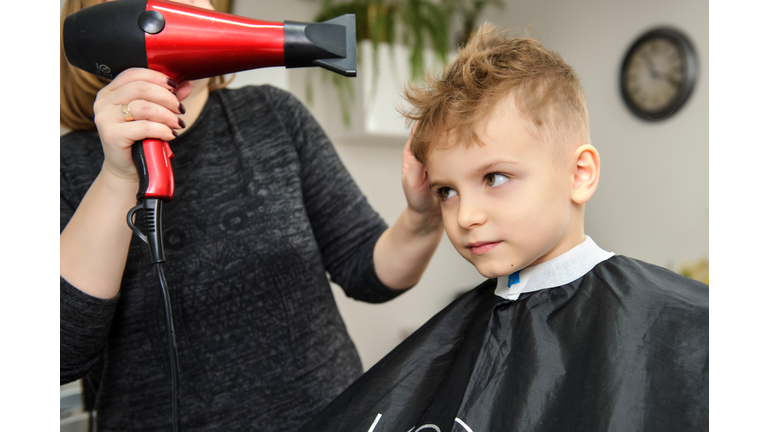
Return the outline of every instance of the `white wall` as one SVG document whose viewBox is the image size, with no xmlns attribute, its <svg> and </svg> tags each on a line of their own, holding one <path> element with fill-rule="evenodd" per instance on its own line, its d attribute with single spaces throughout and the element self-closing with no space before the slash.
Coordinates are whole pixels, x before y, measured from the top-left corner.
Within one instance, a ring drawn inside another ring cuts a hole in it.
<svg viewBox="0 0 768 432">
<path fill-rule="evenodd" d="M 586 231 L 605 249 L 675 269 L 680 263 L 708 257 L 708 4 L 703 0 L 664 1 L 660 0 L 636 1 L 593 0 L 577 2 L 561 0 L 524 1 L 508 2 L 503 10 L 489 8 L 481 18 L 502 27 L 516 27 L 523 30 L 533 22 L 532 34 L 550 48 L 561 53 L 581 77 L 589 108 L 593 143 L 601 154 L 602 170 L 598 191 L 587 207 Z M 367 369 L 411 332 L 463 291 L 484 280 L 476 270 L 459 256 L 445 237 L 421 282 L 411 291 L 391 302 L 381 305 L 371 305 L 349 300 L 336 288 L 337 303 Z M 619 68 L 626 49 L 644 30 L 661 24 L 675 26 L 690 36 L 699 56 L 701 69 L 696 86 L 686 106 L 665 122 L 650 123 L 637 119 L 623 106 L 618 87 Z M 400 184 L 402 141 L 388 140 L 348 141 L 331 136 L 342 160 L 372 205 L 389 224 L 393 223 L 406 204 Z M 233 13 L 274 21 L 311 21 L 317 4 L 303 0 L 286 0 L 279 2 L 235 0 Z M 291 91 L 304 101 L 303 75 L 306 70 L 270 71 L 265 70 L 237 83 L 268 82 Z M 318 99 L 315 89 L 315 101 L 309 107 L 326 130 L 334 131 L 339 129 L 329 112 L 338 109 L 335 101 Z M 272 82 L 265 74 L 276 74 Z"/>
</svg>

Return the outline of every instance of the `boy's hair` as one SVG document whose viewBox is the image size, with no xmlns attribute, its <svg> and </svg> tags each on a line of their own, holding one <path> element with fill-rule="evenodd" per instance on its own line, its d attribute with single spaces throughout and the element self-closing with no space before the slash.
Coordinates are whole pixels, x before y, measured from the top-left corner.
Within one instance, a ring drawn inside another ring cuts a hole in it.
<svg viewBox="0 0 768 432">
<path fill-rule="evenodd" d="M 102 0 L 66 0 L 61 8 L 60 27 L 60 125 L 65 128 L 75 130 L 96 130 L 94 119 L 93 105 L 98 91 L 111 81 L 84 71 L 69 64 L 66 58 L 63 42 L 63 28 L 65 17 L 82 9 L 102 2 Z M 209 91 L 214 91 L 225 87 L 234 77 L 227 79 L 223 76 L 216 76 L 209 81 Z M 224 3 L 218 0 L 210 0 L 216 10 L 222 11 Z"/>
<path fill-rule="evenodd" d="M 450 148 L 459 143 L 469 146 L 475 143 L 482 144 L 476 130 L 501 100 L 510 94 L 514 96 L 519 112 L 531 120 L 528 130 L 531 135 L 545 142 L 556 155 L 562 153 L 555 148 L 567 141 L 589 144 L 589 120 L 583 93 L 575 72 L 560 55 L 547 49 L 536 40 L 529 37 L 506 38 L 510 30 L 499 32 L 495 26 L 484 24 L 459 52 L 456 60 L 445 68 L 439 78 L 427 73 L 424 86 L 409 84 L 405 90 L 405 97 L 414 108 L 403 115 L 411 122 L 419 122 L 411 142 L 411 150 L 417 160 L 424 164 L 431 150 L 438 148 Z"/>
</svg>

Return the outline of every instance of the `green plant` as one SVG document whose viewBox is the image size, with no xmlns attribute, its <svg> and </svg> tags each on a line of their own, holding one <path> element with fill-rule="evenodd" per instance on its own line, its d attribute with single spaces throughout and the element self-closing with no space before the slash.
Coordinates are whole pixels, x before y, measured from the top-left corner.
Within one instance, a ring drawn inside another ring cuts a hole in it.
<svg viewBox="0 0 768 432">
<path fill-rule="evenodd" d="M 321 0 L 321 8 L 314 20 L 321 22 L 343 14 L 354 14 L 356 18 L 356 41 L 371 40 L 374 57 L 374 69 L 378 70 L 378 49 L 381 42 L 392 44 L 399 41 L 410 48 L 410 67 L 412 80 L 418 78 L 424 69 L 424 52 L 429 46 L 433 49 L 440 60 L 445 61 L 450 48 L 449 31 L 454 8 L 454 0 L 433 1 L 429 0 Z"/>
<path fill-rule="evenodd" d="M 319 23 L 346 14 L 355 14 L 356 32 L 356 40 L 358 48 L 358 60 L 360 57 L 359 42 L 363 40 L 371 40 L 373 49 L 373 82 L 376 83 L 379 75 L 379 62 L 378 51 L 380 43 L 389 43 L 392 48 L 395 37 L 395 16 L 396 8 L 387 0 L 354 0 L 339 2 L 332 0 L 321 0 L 321 8 L 314 20 Z M 342 117 L 345 126 L 350 126 L 350 116 L 349 109 L 354 97 L 354 89 L 351 81 L 338 75 L 324 71 L 320 71 L 324 80 L 330 79 L 338 93 Z M 312 87 L 307 85 L 307 99 L 311 104 L 312 98 Z"/>
<path fill-rule="evenodd" d="M 375 89 L 379 73 L 379 48 L 381 43 L 388 43 L 390 47 L 390 55 L 394 55 L 394 44 L 400 42 L 409 49 L 409 59 L 410 79 L 415 80 L 422 76 L 425 70 L 425 53 L 427 49 L 432 49 L 438 61 L 446 63 L 451 46 L 450 30 L 456 17 L 461 23 L 462 33 L 459 37 L 459 42 L 463 44 L 475 28 L 478 15 L 488 5 L 503 6 L 502 0 L 310 0 L 320 2 L 320 9 L 314 21 L 322 22 L 344 14 L 354 14 L 356 19 L 356 38 L 358 43 L 363 40 L 371 40 L 373 60 L 373 81 Z M 345 125 L 349 126 L 349 107 L 354 97 L 352 82 L 337 76 L 331 76 L 331 80 L 338 91 Z M 311 104 L 312 88 L 307 86 L 307 97 Z M 330 74 L 324 72 L 323 78 L 327 80 Z"/>
</svg>

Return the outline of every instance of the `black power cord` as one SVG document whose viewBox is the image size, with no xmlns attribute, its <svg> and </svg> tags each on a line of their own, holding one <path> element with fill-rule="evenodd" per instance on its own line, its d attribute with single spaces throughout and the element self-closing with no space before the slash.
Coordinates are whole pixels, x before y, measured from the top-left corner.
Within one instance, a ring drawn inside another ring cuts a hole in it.
<svg viewBox="0 0 768 432">
<path fill-rule="evenodd" d="M 165 261 L 162 237 L 162 201 L 158 199 L 144 199 L 144 201 L 130 210 L 127 216 L 127 223 L 134 233 L 149 246 L 152 259 L 161 285 L 164 301 L 172 383 L 172 416 L 173 432 L 180 432 L 180 420 L 179 367 L 169 290 L 162 265 Z M 133 216 L 138 210 L 143 210 L 144 227 L 146 232 L 142 232 L 133 222 Z"/>
<path fill-rule="evenodd" d="M 180 414 L 179 407 L 180 403 L 179 386 L 179 369 L 177 351 L 177 347 L 175 337 L 169 291 L 163 270 L 162 263 L 156 263 L 155 266 L 160 282 L 164 298 L 167 334 L 169 345 L 169 355 L 171 368 L 172 386 L 172 392 L 173 432 L 179 432 Z"/>
</svg>

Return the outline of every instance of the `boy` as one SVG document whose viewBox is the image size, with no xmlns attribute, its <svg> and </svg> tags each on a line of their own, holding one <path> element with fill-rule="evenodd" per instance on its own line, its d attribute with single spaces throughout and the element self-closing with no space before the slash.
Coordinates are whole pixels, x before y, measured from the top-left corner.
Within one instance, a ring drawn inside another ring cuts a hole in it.
<svg viewBox="0 0 768 432">
<path fill-rule="evenodd" d="M 406 96 L 416 109 L 407 117 L 420 123 L 410 142 L 414 156 L 426 166 L 431 188 L 441 201 L 444 225 L 452 245 L 489 280 L 452 303 L 396 348 L 342 394 L 302 430 L 317 431 L 636 431 L 708 430 L 708 286 L 646 263 L 601 250 L 583 231 L 584 207 L 598 185 L 600 162 L 597 150 L 590 144 L 586 104 L 576 75 L 561 57 L 528 38 L 508 39 L 487 25 L 479 30 L 440 79 L 428 78 L 426 88 L 411 88 Z"/>
</svg>

